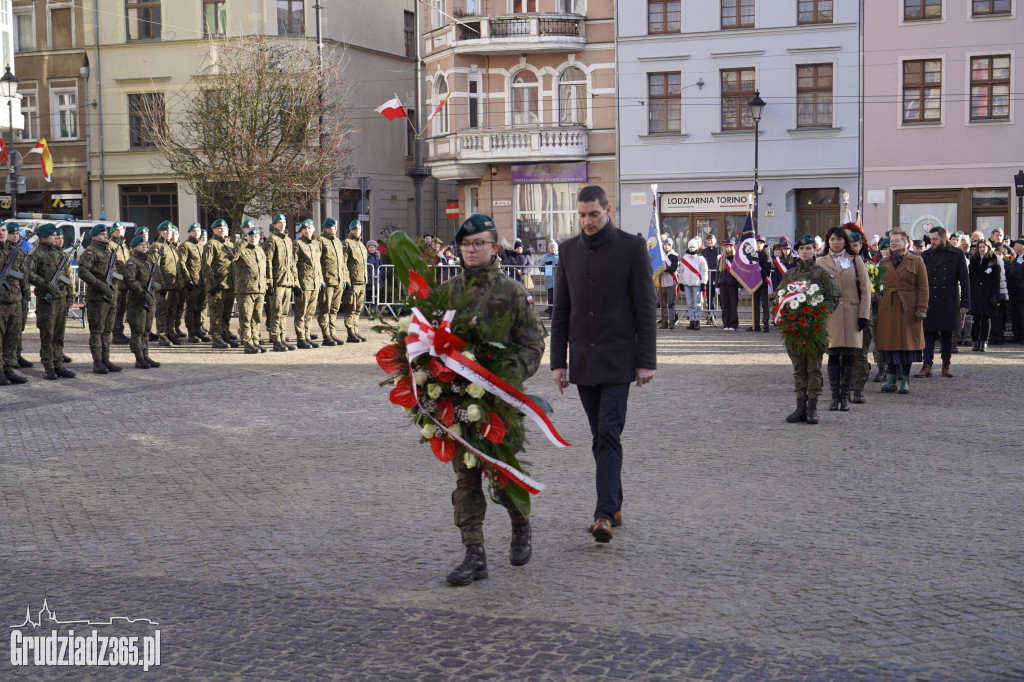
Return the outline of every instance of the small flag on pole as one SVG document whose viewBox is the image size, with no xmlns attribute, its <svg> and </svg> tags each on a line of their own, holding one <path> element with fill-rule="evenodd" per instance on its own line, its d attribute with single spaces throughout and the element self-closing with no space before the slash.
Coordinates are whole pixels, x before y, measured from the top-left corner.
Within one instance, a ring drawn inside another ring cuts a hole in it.
<svg viewBox="0 0 1024 682">
<path fill-rule="evenodd" d="M 398 118 L 407 117 L 407 113 L 404 108 L 396 93 L 394 98 L 386 102 L 374 110 L 390 120 Z"/>
<path fill-rule="evenodd" d="M 8 154 L 6 145 L 0 136 L 0 163 L 8 163 Z"/>
<path fill-rule="evenodd" d="M 658 277 L 665 268 L 667 260 L 660 236 L 658 213 L 658 200 L 657 185 L 653 184 L 651 186 L 653 197 L 652 212 L 646 245 L 647 244 L 655 285 L 657 286 Z"/>
<path fill-rule="evenodd" d="M 44 179 L 50 183 L 53 169 L 53 164 L 52 157 L 47 144 L 45 138 L 41 138 L 37 144 L 26 154 L 40 153 L 41 157 L 41 167 Z"/>
<path fill-rule="evenodd" d="M 433 111 L 428 118 L 428 122 L 441 112 L 452 93 L 451 89 L 436 107 Z"/>
</svg>

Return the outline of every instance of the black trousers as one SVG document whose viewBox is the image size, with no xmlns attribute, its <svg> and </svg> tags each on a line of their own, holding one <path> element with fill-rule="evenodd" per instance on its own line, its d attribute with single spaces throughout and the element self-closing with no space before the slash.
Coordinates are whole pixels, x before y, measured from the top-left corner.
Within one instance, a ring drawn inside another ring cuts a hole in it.
<svg viewBox="0 0 1024 682">
<path fill-rule="evenodd" d="M 924 331 L 925 341 L 923 360 L 924 364 L 933 364 L 934 356 L 934 348 L 936 341 L 941 340 L 941 346 L 940 355 L 942 363 L 947 364 L 951 363 L 951 359 L 953 340 L 953 330 L 944 331 Z"/>
<path fill-rule="evenodd" d="M 735 329 L 738 328 L 738 287 L 725 287 L 720 290 L 719 299 L 721 303 L 722 311 L 722 326 Z"/>
<path fill-rule="evenodd" d="M 761 286 L 758 287 L 753 294 L 753 308 L 752 325 L 755 330 L 760 329 L 762 325 L 766 328 L 769 326 L 769 319 L 770 311 L 768 290 L 767 285 L 762 281 Z"/>
<path fill-rule="evenodd" d="M 594 513 L 594 519 L 601 517 L 613 520 L 614 514 L 621 510 L 622 502 L 621 470 L 623 457 L 620 437 L 624 427 L 630 384 L 606 384 L 588 386 L 578 385 L 577 389 L 590 424 L 592 435 L 592 450 L 596 465 L 596 480 L 597 502 Z"/>
<path fill-rule="evenodd" d="M 1024 339 L 1024 300 L 1017 300 L 1011 299 L 1008 306 L 1011 318 L 1013 337 L 1016 340 Z"/>
</svg>

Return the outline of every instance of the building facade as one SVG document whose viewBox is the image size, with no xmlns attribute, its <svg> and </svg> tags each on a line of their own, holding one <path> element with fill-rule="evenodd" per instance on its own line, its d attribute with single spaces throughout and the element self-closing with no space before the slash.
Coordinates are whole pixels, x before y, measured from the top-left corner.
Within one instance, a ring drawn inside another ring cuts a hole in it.
<svg viewBox="0 0 1024 682">
<path fill-rule="evenodd" d="M 916 239 L 922 238 L 929 225 L 940 225 L 951 231 L 982 231 L 987 238 L 996 227 L 1018 235 L 1013 177 L 1024 165 L 1024 123 L 1016 121 L 1021 103 L 1021 75 L 1024 70 L 1024 28 L 1020 0 L 980 0 L 971 2 L 950 0 L 867 0 L 865 31 L 866 64 L 865 229 L 878 234 L 896 225 L 905 229 Z"/>
<path fill-rule="evenodd" d="M 601 184 L 615 201 L 615 176 L 614 2 L 610 0 L 434 0 L 424 19 L 424 85 L 428 111 L 433 111 L 448 96 L 447 103 L 423 131 L 427 142 L 426 160 L 437 179 L 457 181 L 459 216 L 453 226 L 473 212 L 493 215 L 503 241 L 522 240 L 527 250 L 542 253 L 550 240 L 561 241 L 575 232 L 577 192 L 584 184 Z"/>
<path fill-rule="evenodd" d="M 22 126 L 15 125 L 15 149 L 24 155 L 42 139 L 46 139 L 53 166 L 50 181 L 45 179 L 41 166 L 41 155 L 36 154 L 25 157 L 20 175 L 24 176 L 24 192 L 17 193 L 17 213 L 68 215 L 80 220 L 90 217 L 86 202 L 88 169 L 86 123 L 89 113 L 86 103 L 86 84 L 89 68 L 85 48 L 81 7 L 72 2 L 43 0 L 0 0 L 0 17 L 4 21 L 10 19 L 11 33 L 3 32 L 5 63 L 19 80 L 17 93 L 23 119 Z M 14 209 L 8 189 L 0 199 L 0 217 L 10 217 Z M 6 117 L 8 113 L 5 105 L 2 115 Z"/>
<path fill-rule="evenodd" d="M 126 220 L 151 226 L 168 219 L 180 225 L 198 221 L 208 225 L 216 216 L 200 204 L 187 184 L 159 165 L 159 153 L 145 136 L 147 104 L 162 102 L 165 108 L 173 107 L 183 90 L 210 66 L 211 45 L 218 39 L 252 35 L 269 36 L 285 41 L 316 39 L 316 1 L 307 0 L 94 0 L 85 3 L 81 27 L 92 70 L 90 96 L 96 103 L 90 125 L 91 197 L 93 217 Z M 411 181 L 406 177 L 408 135 L 373 112 L 374 107 L 397 93 L 411 100 L 414 80 L 411 56 L 413 0 L 378 0 L 373 3 L 323 3 L 321 23 L 325 59 L 341 66 L 341 95 L 349 108 L 354 130 L 350 143 L 349 171 L 332 190 L 326 212 L 345 222 L 362 216 L 371 235 L 388 229 L 408 229 L 410 214 Z M 315 203 L 307 213 L 288 216 L 292 228 L 300 220 L 311 216 L 319 224 L 319 207 Z"/>
<path fill-rule="evenodd" d="M 757 148 L 759 171 L 758 231 L 770 239 L 804 233 L 822 234 L 844 216 L 846 196 L 855 212 L 858 193 L 858 3 L 854 0 L 724 0 L 720 2 L 690 3 L 677 0 L 637 0 L 619 5 L 618 27 L 619 157 L 622 224 L 645 235 L 653 201 L 651 185 L 658 185 L 661 229 L 682 241 L 694 236 L 732 238 L 741 230 L 753 198 L 755 157 L 754 123 L 748 103 L 758 93 L 765 102 Z"/>
</svg>

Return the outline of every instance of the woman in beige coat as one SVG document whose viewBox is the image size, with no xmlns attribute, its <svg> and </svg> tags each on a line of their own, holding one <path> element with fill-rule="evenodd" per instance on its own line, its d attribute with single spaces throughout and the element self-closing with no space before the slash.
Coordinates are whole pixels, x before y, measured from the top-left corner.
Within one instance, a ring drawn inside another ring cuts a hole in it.
<svg viewBox="0 0 1024 682">
<path fill-rule="evenodd" d="M 839 227 L 833 227 L 827 232 L 825 241 L 827 247 L 824 255 L 818 257 L 816 263 L 828 272 L 838 287 L 841 295 L 839 304 L 828 319 L 829 344 L 828 351 L 828 372 L 832 395 L 829 411 L 849 411 L 856 350 L 862 347 L 862 330 L 867 327 L 870 317 L 871 295 L 870 280 L 864 261 L 856 255 L 844 230 Z"/>
<path fill-rule="evenodd" d="M 890 231 L 890 244 L 889 255 L 879 263 L 879 268 L 887 267 L 883 280 L 884 291 L 879 307 L 876 331 L 876 346 L 881 351 L 883 361 L 887 364 L 888 380 L 881 390 L 885 392 L 895 392 L 899 381 L 899 394 L 909 393 L 909 373 L 912 363 L 923 361 L 924 336 L 923 322 L 927 314 L 929 295 L 929 288 L 926 268 L 921 257 L 907 251 L 910 236 L 899 227 Z"/>
</svg>

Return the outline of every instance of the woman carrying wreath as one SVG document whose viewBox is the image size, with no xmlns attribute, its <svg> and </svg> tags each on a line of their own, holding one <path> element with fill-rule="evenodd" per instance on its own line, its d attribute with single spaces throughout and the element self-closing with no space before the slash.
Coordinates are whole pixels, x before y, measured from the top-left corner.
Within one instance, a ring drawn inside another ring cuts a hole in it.
<svg viewBox="0 0 1024 682">
<path fill-rule="evenodd" d="M 846 411 L 850 410 L 850 392 L 852 388 L 856 351 L 862 348 L 862 332 L 868 327 L 871 304 L 871 285 L 867 269 L 862 259 L 858 257 L 844 229 L 840 227 L 833 227 L 826 234 L 826 253 L 815 262 L 830 274 L 840 291 L 838 306 L 828 320 L 829 345 L 828 350 L 828 370 L 832 399 L 828 409 Z"/>
<path fill-rule="evenodd" d="M 901 395 L 909 393 L 910 366 L 914 363 L 923 361 L 924 337 L 923 322 L 927 314 L 929 295 L 928 277 L 924 263 L 921 257 L 908 251 L 910 236 L 898 227 L 891 230 L 889 236 L 889 254 L 878 266 L 887 266 L 884 277 L 885 291 L 879 305 L 876 344 L 882 353 L 882 359 L 887 365 L 888 378 L 881 390 L 890 393 L 898 390 Z"/>
<path fill-rule="evenodd" d="M 805 343 L 796 337 L 784 335 L 787 352 L 793 365 L 793 372 L 797 404 L 797 409 L 785 418 L 787 422 L 796 423 L 805 421 L 810 424 L 820 423 L 817 413 L 817 400 L 822 385 L 821 366 L 823 348 L 804 348 Z M 805 234 L 796 242 L 798 259 L 795 266 L 790 268 L 780 281 L 778 295 L 781 299 L 790 284 L 802 284 L 808 287 L 816 286 L 816 291 L 822 298 L 827 310 L 834 310 L 839 300 L 840 292 L 827 271 L 815 263 L 815 242 L 813 237 Z"/>
</svg>

